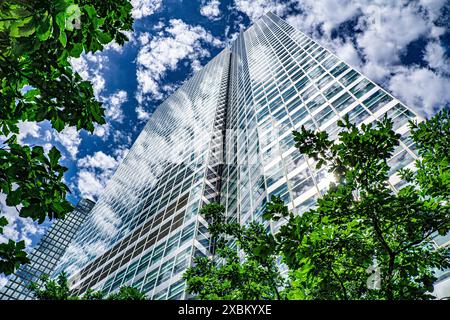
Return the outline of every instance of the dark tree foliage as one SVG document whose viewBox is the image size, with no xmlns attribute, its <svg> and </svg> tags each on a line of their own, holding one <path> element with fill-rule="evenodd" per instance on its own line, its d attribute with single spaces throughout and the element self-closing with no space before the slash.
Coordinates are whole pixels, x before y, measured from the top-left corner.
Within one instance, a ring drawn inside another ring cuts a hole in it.
<svg viewBox="0 0 450 320">
<path fill-rule="evenodd" d="M 147 300 L 146 295 L 137 289 L 131 286 L 124 286 L 119 289 L 119 292 L 110 294 L 110 295 L 106 297 L 106 300 Z"/>
<path fill-rule="evenodd" d="M 431 119 L 420 123 L 410 123 L 411 135 L 421 159 L 415 162 L 416 170 L 400 170 L 399 174 L 407 184 L 395 193 L 388 184 L 390 167 L 387 162 L 398 145 L 400 136 L 393 131 L 392 121 L 386 117 L 375 124 L 356 126 L 346 118 L 338 123 L 341 129 L 338 141 L 330 141 L 326 132 L 313 132 L 304 128 L 299 132 L 294 132 L 296 148 L 315 162 L 316 167 L 326 166 L 335 179 L 327 191 L 318 201 L 316 207 L 300 215 L 295 215 L 289 211 L 280 198 L 274 196 L 266 207 L 264 218 L 276 221 L 283 219 L 284 223 L 274 236 L 267 235 L 266 230 L 262 225 L 255 222 L 245 227 L 235 226 L 240 234 L 229 233 L 227 223 L 214 231 L 214 219 L 211 233 L 218 237 L 232 236 L 240 239 L 238 247 L 242 249 L 242 260 L 216 262 L 207 258 L 202 258 L 185 273 L 189 291 L 201 298 L 241 298 L 216 289 L 215 282 L 222 285 L 233 280 L 237 273 L 225 274 L 221 270 L 232 266 L 236 270 L 241 270 L 249 260 L 255 262 L 254 268 L 262 268 L 261 259 L 268 258 L 271 264 L 275 262 L 275 257 L 280 256 L 289 270 L 286 281 L 279 297 L 290 299 L 432 299 L 433 284 L 436 279 L 434 274 L 437 269 L 443 270 L 450 267 L 449 248 L 434 248 L 432 241 L 433 236 L 447 234 L 450 227 L 449 179 L 450 175 L 450 143 L 449 110 L 443 110 Z M 272 274 L 262 274 L 259 283 L 270 283 L 270 279 L 280 279 L 273 264 Z M 272 298 L 260 292 L 254 298 Z M 230 255 L 237 255 L 235 250 L 229 248 Z M 252 275 L 248 273 L 247 278 L 252 279 Z"/>
<path fill-rule="evenodd" d="M 37 299 L 42 300 L 75 300 L 79 297 L 74 297 L 70 295 L 70 292 L 67 277 L 65 273 L 61 273 L 56 280 L 49 279 L 49 276 L 44 274 L 40 278 L 39 282 L 32 282 L 29 286 L 30 290 Z M 89 292 L 89 295 L 92 295 L 92 292 Z"/>
<path fill-rule="evenodd" d="M 336 179 L 336 183 L 331 185 L 328 191 L 318 202 L 317 208 L 309 211 L 301 216 L 291 217 L 286 225 L 281 228 L 278 238 L 283 246 L 281 252 L 292 272 L 304 271 L 303 275 L 293 275 L 294 284 L 286 290 L 290 296 L 320 299 L 430 299 L 435 279 L 433 268 L 444 269 L 449 267 L 448 249 L 434 249 L 430 239 L 437 233 L 444 235 L 449 231 L 449 202 L 439 194 L 432 194 L 420 188 L 420 183 L 412 173 L 409 177 L 409 183 L 396 193 L 392 191 L 388 183 L 390 167 L 387 162 L 398 145 L 400 136 L 392 130 L 393 125 L 390 119 L 385 118 L 374 125 L 363 125 L 359 128 L 345 120 L 338 123 L 342 130 L 339 135 L 339 141 L 330 141 L 326 133 L 314 133 L 303 128 L 301 132 L 294 133 L 296 145 L 302 153 L 317 161 L 316 167 L 327 166 Z M 420 126 L 432 133 L 435 129 L 431 124 L 436 120 L 432 119 Z M 307 284 L 310 279 L 316 284 L 312 291 Z M 422 174 L 420 166 L 417 171 L 417 177 Z M 417 137 L 417 131 L 412 130 L 412 135 Z M 418 144 L 417 148 L 421 150 L 424 146 Z M 434 154 L 435 160 L 442 155 Z"/>
<path fill-rule="evenodd" d="M 435 116 L 427 121 L 418 123 L 411 123 L 412 138 L 417 145 L 419 154 L 421 159 L 415 163 L 419 169 L 416 173 L 406 170 L 403 171 L 409 182 L 415 182 L 419 185 L 422 196 L 442 197 L 447 202 L 450 198 L 450 109 L 444 109 Z"/>
<path fill-rule="evenodd" d="M 121 287 L 117 293 L 113 293 L 109 295 L 105 295 L 102 291 L 95 291 L 89 288 L 84 295 L 80 296 L 71 295 L 66 274 L 64 272 L 58 275 L 57 279 L 51 279 L 46 275 L 41 275 L 39 282 L 32 282 L 29 286 L 29 288 L 37 300 L 146 300 L 146 295 L 133 287 L 127 286 Z"/>
<path fill-rule="evenodd" d="M 28 217 L 41 223 L 47 218 L 61 218 L 73 208 L 66 199 L 66 195 L 69 190 L 62 180 L 66 168 L 59 165 L 60 153 L 54 146 L 47 155 L 41 147 L 23 146 L 17 143 L 18 125 L 20 121 L 40 121 L 48 120 L 57 131 L 62 131 L 67 125 L 92 132 L 95 123 L 104 124 L 104 111 L 100 102 L 96 101 L 91 83 L 82 79 L 79 74 L 72 70 L 69 59 L 78 57 L 83 53 L 96 52 L 112 41 L 122 44 L 128 39 L 123 32 L 132 28 L 131 5 L 128 0 L 106 0 L 102 1 L 86 0 L 2 0 L 0 4 L 0 137 L 4 136 L 0 145 L 0 193 L 6 194 L 6 205 L 16 206 L 21 217 Z M 11 242 L 0 245 L 0 273 L 11 274 L 20 264 L 28 261 L 23 250 L 24 244 Z M 0 223 L 3 227 L 6 221 L 2 216 Z"/>
<path fill-rule="evenodd" d="M 214 255 L 212 259 L 205 257 L 196 257 L 194 261 L 195 266 L 187 270 L 183 276 L 187 281 L 188 292 L 194 294 L 200 299 L 241 299 L 248 300 L 271 299 L 280 299 L 279 288 L 283 282 L 276 266 L 276 258 L 273 254 L 275 243 L 273 236 L 265 232 L 265 228 L 262 224 L 252 223 L 246 227 L 241 226 L 237 223 L 227 223 L 224 207 L 213 202 L 201 208 L 201 214 L 210 221 L 209 230 L 212 239 Z M 245 257 L 245 261 L 241 261 L 241 257 L 237 251 L 236 246 Z"/>
</svg>

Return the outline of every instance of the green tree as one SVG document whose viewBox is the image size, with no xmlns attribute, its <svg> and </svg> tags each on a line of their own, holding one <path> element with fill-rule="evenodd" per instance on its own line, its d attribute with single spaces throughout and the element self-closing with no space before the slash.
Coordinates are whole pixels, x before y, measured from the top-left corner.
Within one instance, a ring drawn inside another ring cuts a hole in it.
<svg viewBox="0 0 450 320">
<path fill-rule="evenodd" d="M 117 293 L 113 293 L 107 296 L 101 291 L 95 291 L 89 288 L 82 296 L 71 295 L 68 283 L 67 275 L 64 272 L 58 275 L 57 279 L 50 279 L 48 275 L 42 275 L 38 282 L 33 282 L 28 286 L 35 298 L 39 300 L 146 300 L 146 295 L 134 287 L 128 286 L 121 287 Z"/>
<path fill-rule="evenodd" d="M 225 214 L 225 208 L 218 204 L 213 203 L 203 206 L 200 213 L 210 222 L 208 228 L 212 241 L 213 258 L 203 257 L 195 257 L 194 266 L 186 270 L 183 276 L 187 281 L 187 289 L 189 293 L 196 295 L 200 299 L 243 299 L 247 300 L 268 299 L 280 299 L 279 287 L 281 287 L 283 280 L 278 271 L 276 263 L 276 256 L 273 255 L 275 243 L 272 235 L 265 232 L 265 227 L 258 223 L 252 223 L 246 227 L 241 226 L 237 223 L 228 223 Z"/>
<path fill-rule="evenodd" d="M 113 293 L 106 297 L 106 300 L 145 300 L 147 299 L 145 294 L 137 289 L 131 286 L 123 286 L 125 287 L 121 287 L 117 293 Z"/>
<path fill-rule="evenodd" d="M 316 207 L 300 215 L 295 215 L 287 209 L 280 198 L 273 197 L 266 207 L 264 218 L 276 221 L 286 219 L 284 224 L 270 242 L 270 256 L 280 255 L 289 269 L 288 279 L 281 295 L 289 299 L 433 299 L 434 269 L 445 269 L 450 267 L 448 248 L 435 249 L 431 241 L 434 236 L 448 234 L 450 225 L 449 178 L 450 133 L 449 126 L 449 110 L 444 110 L 431 119 L 420 123 L 410 123 L 411 134 L 421 159 L 416 162 L 416 171 L 402 170 L 398 173 L 408 183 L 395 194 L 388 183 L 390 169 L 388 162 L 399 142 L 400 136 L 393 131 L 393 122 L 386 117 L 375 124 L 357 126 L 349 122 L 347 118 L 337 124 L 341 129 L 338 141 L 330 141 L 326 132 L 315 132 L 302 128 L 301 132 L 294 132 L 294 138 L 299 151 L 314 160 L 317 168 L 326 166 L 335 179 L 327 191 L 318 201 Z M 209 283 L 210 273 L 194 265 L 186 274 L 189 286 L 193 273 L 198 277 L 205 276 L 203 283 Z M 208 297 L 208 287 L 197 285 L 205 291 L 199 297 Z M 253 236 L 265 239 L 266 233 L 262 232 Z"/>
<path fill-rule="evenodd" d="M 418 170 L 414 173 L 409 170 L 404 170 L 403 173 L 409 182 L 416 183 L 419 187 L 423 196 L 441 197 L 447 201 L 450 199 L 450 119 L 450 109 L 444 109 L 427 121 L 416 123 L 414 122 L 410 124 L 412 133 L 412 138 L 417 145 L 418 152 L 421 158 L 415 163 Z"/>
<path fill-rule="evenodd" d="M 60 273 L 57 279 L 53 280 L 47 275 L 42 275 L 38 282 L 31 282 L 29 286 L 30 290 L 37 299 L 42 300 L 77 300 L 78 297 L 70 295 L 70 292 L 67 277 L 65 273 Z M 91 296 L 93 292 L 89 292 L 89 296 Z"/>
<path fill-rule="evenodd" d="M 47 218 L 61 218 L 73 208 L 65 198 L 70 189 L 61 181 L 66 168 L 59 165 L 60 153 L 54 146 L 48 154 L 44 153 L 42 147 L 29 147 L 18 144 L 16 135 L 19 131 L 18 121 L 49 121 L 54 129 L 61 131 L 66 126 L 75 126 L 78 130 L 85 129 L 92 132 L 95 123 L 104 124 L 104 111 L 100 102 L 96 101 L 91 83 L 83 80 L 79 74 L 73 71 L 69 62 L 71 58 L 77 58 L 83 53 L 96 52 L 112 41 L 121 45 L 128 39 L 123 32 L 132 28 L 131 5 L 128 0 L 106 0 L 102 1 L 86 0 L 2 0 L 0 4 L 0 136 L 6 137 L 0 145 L 0 193 L 6 194 L 6 205 L 16 206 L 21 217 L 29 217 L 41 223 Z M 28 261 L 24 250 L 24 243 L 10 241 L 0 245 L 0 273 L 11 274 L 20 264 Z M 0 221 L 0 227 L 4 227 L 7 222 L 3 216 Z"/>
<path fill-rule="evenodd" d="M 301 132 L 294 132 L 294 138 L 299 151 L 316 160 L 316 168 L 326 165 L 337 180 L 318 202 L 317 208 L 292 218 L 281 228 L 278 238 L 281 245 L 298 243 L 293 260 L 285 259 L 292 270 L 308 270 L 301 274 L 293 274 L 294 285 L 287 293 L 294 297 L 298 294 L 313 298 L 342 299 L 430 299 L 435 279 L 433 269 L 449 268 L 448 249 L 434 249 L 431 240 L 435 234 L 445 235 L 450 228 L 449 197 L 435 189 L 431 192 L 421 187 L 422 168 L 418 166 L 416 175 L 402 170 L 399 174 L 410 183 L 394 194 L 388 183 L 390 168 L 387 162 L 398 145 L 400 136 L 393 131 L 393 122 L 386 117 L 373 125 L 361 125 L 361 129 L 346 119 L 337 123 L 342 129 L 339 135 L 339 141 L 330 141 L 327 134 L 323 132 L 316 133 L 302 128 Z M 437 136 L 435 121 L 446 115 L 448 123 L 448 112 L 442 112 L 432 119 L 420 125 L 422 136 Z M 366 273 L 371 270 L 379 276 L 379 281 L 371 286 Z M 411 123 L 413 139 L 421 139 L 416 125 Z M 291 246 L 280 250 L 284 257 L 292 258 Z M 433 155 L 435 161 L 442 163 L 440 157 L 448 157 L 449 148 L 446 152 Z M 316 281 L 315 289 L 311 291 L 304 279 Z M 417 144 L 419 153 L 423 153 L 428 143 Z M 427 173 L 438 175 L 431 180 L 443 179 L 439 170 Z"/>
</svg>

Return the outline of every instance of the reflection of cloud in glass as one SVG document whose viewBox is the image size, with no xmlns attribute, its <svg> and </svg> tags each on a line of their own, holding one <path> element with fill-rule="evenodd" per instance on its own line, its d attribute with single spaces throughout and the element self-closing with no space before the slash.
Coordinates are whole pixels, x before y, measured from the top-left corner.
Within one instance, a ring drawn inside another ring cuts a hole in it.
<svg viewBox="0 0 450 320">
<path fill-rule="evenodd" d="M 190 172 L 195 171 L 199 165 L 204 165 L 204 155 L 210 142 L 221 82 L 217 75 L 223 73 L 227 68 L 226 60 L 229 52 L 225 50 L 202 70 L 197 73 L 178 90 L 157 108 L 103 192 L 87 220 L 80 230 L 56 269 L 55 274 L 65 270 L 70 276 L 82 269 L 107 250 L 116 242 L 135 229 L 137 221 L 147 200 L 145 196 L 158 185 L 165 184 L 158 178 L 173 167 L 183 171 L 185 167 L 192 167 Z"/>
</svg>

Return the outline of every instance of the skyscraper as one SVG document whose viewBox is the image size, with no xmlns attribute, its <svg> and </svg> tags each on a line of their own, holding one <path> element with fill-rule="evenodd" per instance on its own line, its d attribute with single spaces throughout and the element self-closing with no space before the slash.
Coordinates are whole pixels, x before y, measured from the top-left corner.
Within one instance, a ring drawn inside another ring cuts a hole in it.
<svg viewBox="0 0 450 320">
<path fill-rule="evenodd" d="M 17 300 L 32 299 L 32 294 L 27 288 L 30 283 L 38 281 L 41 275 L 45 274 L 51 275 L 58 261 L 66 251 L 67 247 L 92 208 L 95 203 L 87 199 L 81 199 L 72 212 L 68 213 L 64 219 L 55 221 L 40 241 L 28 256 L 30 263 L 22 265 L 11 277 L 5 287 L 0 290 L 0 300 Z"/>
<path fill-rule="evenodd" d="M 220 167 L 217 160 L 222 151 L 222 138 L 226 108 L 230 52 L 226 49 L 158 107 L 108 184 L 89 217 L 72 243 L 56 269 L 55 274 L 64 270 L 71 274 L 70 280 L 76 292 L 82 292 L 90 287 L 108 292 L 113 291 L 124 285 L 131 284 L 142 289 L 152 298 L 183 298 L 182 272 L 190 263 L 193 255 L 208 255 L 207 223 L 197 213 L 202 203 L 218 199 L 220 183 Z"/>
<path fill-rule="evenodd" d="M 338 133 L 337 121 L 345 115 L 358 124 L 372 122 L 386 114 L 395 121 L 394 129 L 403 136 L 389 163 L 392 169 L 390 181 L 393 191 L 402 187 L 402 181 L 395 173 L 398 169 L 412 166 L 417 154 L 407 123 L 411 119 L 416 119 L 417 115 L 388 93 L 310 38 L 269 12 L 235 40 L 230 49 L 225 49 L 158 107 L 109 183 L 54 272 L 68 271 L 73 293 L 83 293 L 88 288 L 112 292 L 124 285 L 132 285 L 143 291 L 152 299 L 187 299 L 181 274 L 190 265 L 193 256 L 210 254 L 206 221 L 198 214 L 199 208 L 210 201 L 221 201 L 231 218 L 243 224 L 261 217 L 264 205 L 272 195 L 280 195 L 292 210 L 300 214 L 315 204 L 317 197 L 324 193 L 330 181 L 326 168 L 316 170 L 312 159 L 305 158 L 294 146 L 292 131 L 304 127 L 327 131 L 334 138 Z M 268 226 L 273 233 L 277 231 L 279 224 L 271 222 Z"/>
</svg>

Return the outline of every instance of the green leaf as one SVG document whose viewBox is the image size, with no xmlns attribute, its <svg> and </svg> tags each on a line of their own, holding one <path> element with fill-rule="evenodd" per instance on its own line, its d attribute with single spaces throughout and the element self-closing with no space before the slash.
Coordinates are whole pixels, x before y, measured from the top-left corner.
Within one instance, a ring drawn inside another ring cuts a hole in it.
<svg viewBox="0 0 450 320">
<path fill-rule="evenodd" d="M 59 36 L 59 40 L 63 47 L 65 47 L 67 43 L 67 36 L 65 32 L 61 32 Z"/>
<path fill-rule="evenodd" d="M 3 232 L 3 227 L 4 227 L 8 224 L 8 220 L 4 217 L 0 217 L 0 234 L 4 233 Z"/>
<path fill-rule="evenodd" d="M 53 3 L 53 4 L 58 12 L 63 11 L 65 11 L 67 7 L 73 3 L 73 0 L 54 0 Z"/>
<path fill-rule="evenodd" d="M 83 45 L 80 43 L 76 43 L 70 51 L 70 55 L 73 57 L 77 58 L 80 57 L 80 56 L 83 51 Z"/>
<path fill-rule="evenodd" d="M 33 89 L 27 90 L 23 95 L 23 96 L 26 100 L 30 101 L 34 100 L 35 97 L 40 94 L 40 90 L 35 88 Z"/>
<path fill-rule="evenodd" d="M 6 199 L 6 205 L 11 206 L 16 206 L 20 204 L 21 202 L 21 197 L 22 195 L 21 190 L 20 188 L 13 191 L 9 192 Z"/>
<path fill-rule="evenodd" d="M 13 23 L 11 29 L 10 36 L 13 37 L 27 37 L 31 35 L 35 32 L 36 29 L 35 28 L 31 23 L 27 24 L 23 24 L 22 22 L 17 22 L 19 23 Z"/>
<path fill-rule="evenodd" d="M 97 32 L 97 35 L 100 43 L 103 44 L 108 44 L 112 39 L 110 35 L 106 33 L 101 32 Z"/>
<path fill-rule="evenodd" d="M 75 24 L 79 21 L 81 13 L 79 6 L 76 4 L 71 4 L 66 10 L 65 15 L 66 21 L 65 26 L 66 24 L 66 29 L 73 32 Z"/>
<path fill-rule="evenodd" d="M 1 52 L 7 62 L 0 67 L 2 75 L 0 82 L 1 109 L 0 134 L 8 138 L 0 149 L 0 191 L 5 194 L 7 203 L 21 208 L 19 215 L 42 223 L 47 217 L 60 218 L 72 208 L 65 198 L 70 189 L 63 182 L 63 176 L 67 169 L 58 163 L 59 154 L 54 148 L 46 156 L 42 147 L 23 146 L 17 143 L 18 121 L 30 121 L 39 122 L 48 120 L 57 131 L 61 131 L 67 126 L 74 126 L 78 129 L 94 130 L 94 123 L 104 123 L 104 110 L 96 99 L 91 83 L 82 79 L 80 75 L 73 70 L 69 62 L 70 57 L 79 57 L 84 49 L 87 53 L 102 49 L 102 42 L 116 40 L 121 43 L 120 31 L 132 30 L 131 6 L 129 1 L 85 1 L 63 0 L 41 1 L 15 1 L 5 0 L 0 3 L 0 31 L 2 39 Z M 0 245 L 0 272 L 12 273 L 21 263 L 26 262 L 19 246 L 13 242 Z"/>
<path fill-rule="evenodd" d="M 50 160 L 50 164 L 52 168 L 56 168 L 61 155 L 58 149 L 54 146 L 50 149 L 50 150 L 48 154 Z"/>
<path fill-rule="evenodd" d="M 93 19 L 97 17 L 97 15 L 96 11 L 94 7 L 90 5 L 86 5 L 83 7 L 86 12 L 87 12 L 90 19 Z"/>
<path fill-rule="evenodd" d="M 57 14 L 55 18 L 57 24 L 60 30 L 60 32 L 64 32 L 64 31 L 66 28 L 66 19 L 65 12 L 61 12 Z"/>
<path fill-rule="evenodd" d="M 53 128 L 59 132 L 63 130 L 65 126 L 64 122 L 59 118 L 57 118 L 51 121 Z"/>
<path fill-rule="evenodd" d="M 52 32 L 53 28 L 52 17 L 47 13 L 49 12 L 45 12 L 44 17 L 40 23 L 36 31 L 37 36 L 40 41 L 44 41 L 48 39 Z"/>
</svg>

